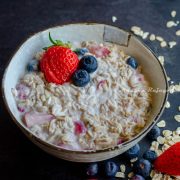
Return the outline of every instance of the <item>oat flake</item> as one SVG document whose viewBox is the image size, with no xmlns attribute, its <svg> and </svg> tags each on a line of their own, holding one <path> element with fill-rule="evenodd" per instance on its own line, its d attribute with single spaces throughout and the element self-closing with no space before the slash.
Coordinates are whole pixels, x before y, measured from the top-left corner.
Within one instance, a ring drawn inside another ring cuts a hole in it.
<svg viewBox="0 0 180 180">
<path fill-rule="evenodd" d="M 165 127 L 166 126 L 166 122 L 163 120 L 162 120 L 156 124 L 158 125 L 156 126 L 161 127 Z"/>
<path fill-rule="evenodd" d="M 149 38 L 151 41 L 154 41 L 156 38 L 154 34 L 151 34 Z"/>
<path fill-rule="evenodd" d="M 166 108 L 170 108 L 170 103 L 171 102 L 167 101 L 165 106 Z"/>
<path fill-rule="evenodd" d="M 180 122 L 180 115 L 175 115 L 174 118 L 177 122 Z"/>
<path fill-rule="evenodd" d="M 177 43 L 174 41 L 170 41 L 168 44 L 170 48 L 173 48 Z"/>
<path fill-rule="evenodd" d="M 177 30 L 176 33 L 177 36 L 180 36 L 180 30 Z"/>
<path fill-rule="evenodd" d="M 168 29 L 169 28 L 170 28 L 174 26 L 178 26 L 177 25 L 174 21 L 168 21 L 166 25 Z"/>
<path fill-rule="evenodd" d="M 117 17 L 116 16 L 112 16 L 112 22 L 116 22 L 117 21 Z"/>
<path fill-rule="evenodd" d="M 161 47 L 166 47 L 167 45 L 168 44 L 164 41 L 163 40 L 160 44 Z"/>
<path fill-rule="evenodd" d="M 176 11 L 174 10 L 172 11 L 171 12 L 171 16 L 174 17 L 176 16 Z"/>
</svg>

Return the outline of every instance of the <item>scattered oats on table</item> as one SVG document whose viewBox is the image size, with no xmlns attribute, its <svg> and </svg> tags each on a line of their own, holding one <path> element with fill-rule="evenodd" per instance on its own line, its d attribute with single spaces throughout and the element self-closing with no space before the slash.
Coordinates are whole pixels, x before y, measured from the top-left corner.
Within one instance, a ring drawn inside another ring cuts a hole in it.
<svg viewBox="0 0 180 180">
<path fill-rule="evenodd" d="M 160 41 L 161 42 L 165 40 L 160 36 L 156 36 L 156 40 Z"/>
<path fill-rule="evenodd" d="M 166 25 L 168 29 L 169 28 L 170 28 L 174 26 L 178 26 L 176 25 L 179 24 L 173 21 L 168 21 Z"/>
<path fill-rule="evenodd" d="M 176 36 L 180 36 L 180 30 L 177 30 L 176 32 Z"/>
<path fill-rule="evenodd" d="M 116 177 L 121 178 L 125 178 L 125 174 L 122 172 L 117 172 L 115 176 Z"/>
<path fill-rule="evenodd" d="M 180 92 L 180 82 L 179 84 L 171 85 L 169 87 L 169 93 L 172 94 L 176 92 Z"/>
<path fill-rule="evenodd" d="M 180 115 L 175 115 L 174 118 L 177 122 L 180 122 Z"/>
<path fill-rule="evenodd" d="M 176 11 L 174 10 L 172 11 L 171 12 L 171 16 L 174 17 L 176 16 Z"/>
<path fill-rule="evenodd" d="M 117 21 L 117 17 L 116 16 L 112 16 L 112 22 L 116 22 Z"/>
<path fill-rule="evenodd" d="M 162 134 L 163 134 L 164 137 L 168 137 L 172 135 L 172 131 L 168 130 L 163 130 Z"/>
<path fill-rule="evenodd" d="M 126 170 L 126 166 L 123 164 L 119 166 L 121 167 L 120 168 L 121 172 L 123 172 L 123 174 Z"/>
<path fill-rule="evenodd" d="M 131 158 L 130 162 L 133 163 L 137 161 L 139 159 L 137 157 L 132 159 Z"/>
<path fill-rule="evenodd" d="M 162 41 L 160 44 L 161 47 L 166 47 L 167 45 L 166 41 Z"/>
<path fill-rule="evenodd" d="M 161 64 L 164 65 L 164 56 L 158 56 L 158 58 Z"/>
<path fill-rule="evenodd" d="M 165 127 L 166 126 L 166 122 L 163 120 L 162 120 L 156 124 L 158 125 L 156 126 L 161 127 Z"/>
<path fill-rule="evenodd" d="M 170 48 L 173 48 L 177 43 L 174 41 L 170 41 L 168 44 Z"/>
<path fill-rule="evenodd" d="M 161 136 L 160 136 L 156 138 L 158 139 L 157 140 L 159 144 L 164 144 L 165 140 L 166 139 Z"/>
<path fill-rule="evenodd" d="M 168 75 L 167 77 L 167 81 L 170 81 L 171 79 Z"/>
<path fill-rule="evenodd" d="M 170 103 L 171 102 L 167 101 L 165 106 L 166 108 L 170 108 Z"/>
<path fill-rule="evenodd" d="M 153 34 L 151 34 L 149 38 L 152 42 L 153 41 L 156 39 L 156 36 Z"/>
<path fill-rule="evenodd" d="M 149 33 L 150 32 L 144 32 L 142 38 L 145 39 L 148 37 Z"/>
</svg>

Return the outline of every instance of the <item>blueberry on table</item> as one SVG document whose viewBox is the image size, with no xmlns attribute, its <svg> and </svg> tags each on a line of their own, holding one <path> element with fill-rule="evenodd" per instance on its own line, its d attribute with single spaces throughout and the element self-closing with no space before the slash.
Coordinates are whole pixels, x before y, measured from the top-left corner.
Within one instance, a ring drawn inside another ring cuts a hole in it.
<svg viewBox="0 0 180 180">
<path fill-rule="evenodd" d="M 153 162 L 157 157 L 157 153 L 155 151 L 149 150 L 147 151 L 143 154 L 143 158 L 150 161 L 151 162 Z"/>
<path fill-rule="evenodd" d="M 89 164 L 86 170 L 86 174 L 89 176 L 93 176 L 97 175 L 98 171 L 98 164 L 96 163 L 91 163 L 93 164 Z"/>
<path fill-rule="evenodd" d="M 132 67 L 132 68 L 137 69 L 138 65 L 138 64 L 135 58 L 131 57 L 129 57 L 126 62 L 126 63 Z"/>
<path fill-rule="evenodd" d="M 158 126 L 154 126 L 147 135 L 147 137 L 151 140 L 156 140 L 159 135 L 160 137 L 160 132 L 161 134 L 160 129 Z"/>
<path fill-rule="evenodd" d="M 86 48 L 78 48 L 73 51 L 79 56 L 83 56 L 90 51 Z"/>
<path fill-rule="evenodd" d="M 133 166 L 134 172 L 138 174 L 143 176 L 145 178 L 149 176 L 150 175 L 151 167 L 151 163 L 147 160 L 143 159 L 139 159 L 141 160 L 136 161 Z"/>
<path fill-rule="evenodd" d="M 125 152 L 126 157 L 129 157 L 127 158 L 132 159 L 138 157 L 140 152 L 140 148 L 139 144 L 136 144 L 136 145 L 132 147 L 128 150 Z"/>
<path fill-rule="evenodd" d="M 138 175 L 133 176 L 130 180 L 145 180 L 143 176 L 136 174 Z"/>
<path fill-rule="evenodd" d="M 28 73 L 29 72 L 38 71 L 39 69 L 39 61 L 36 60 L 32 60 L 28 63 L 27 68 Z"/>
<path fill-rule="evenodd" d="M 90 76 L 86 70 L 78 69 L 80 70 L 75 71 L 75 72 L 72 77 L 72 81 L 75 86 L 82 87 L 86 86 L 89 82 L 90 80 Z"/>
<path fill-rule="evenodd" d="M 111 161 L 107 161 L 109 162 L 106 162 L 105 167 L 105 172 L 107 176 L 111 177 L 115 176 L 118 171 L 118 166 L 116 165 L 117 164 Z"/>
<path fill-rule="evenodd" d="M 87 56 L 83 56 L 81 59 L 79 64 L 80 68 L 80 69 L 84 69 L 85 70 L 89 73 L 91 73 L 95 71 L 96 71 L 96 70 L 98 66 L 97 60 L 94 56 L 90 55 L 85 55 Z"/>
</svg>

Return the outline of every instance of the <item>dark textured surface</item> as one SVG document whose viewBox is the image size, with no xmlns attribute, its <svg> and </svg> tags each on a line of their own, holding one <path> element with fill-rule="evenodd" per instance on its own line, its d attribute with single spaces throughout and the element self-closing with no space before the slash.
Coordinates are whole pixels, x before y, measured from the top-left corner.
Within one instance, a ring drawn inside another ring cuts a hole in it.
<svg viewBox="0 0 180 180">
<path fill-rule="evenodd" d="M 32 1 L 18 0 L 20 1 L 0 0 L 0 76 L 2 77 L 6 64 L 18 46 L 29 36 L 34 33 L 46 28 L 57 25 L 78 22 L 95 22 L 111 24 L 121 27 L 128 30 L 133 25 L 141 26 L 144 30 L 163 36 L 167 40 L 175 40 L 180 44 L 180 38 L 175 36 L 175 32 L 178 27 L 167 29 L 165 25 L 167 21 L 171 19 L 170 14 L 171 10 L 175 9 L 177 12 L 177 16 L 175 19 L 180 20 L 180 0 L 111 0 L 107 1 L 99 0 L 52 0 L 54 1 L 46 0 L 47 1 L 40 0 Z M 47 154 L 38 148 L 27 139 L 14 124 L 7 112 L 1 98 L 0 119 L 0 180 L 13 179 L 36 179 L 71 180 L 75 179 L 79 180 L 84 179 L 83 172 L 84 165 L 79 163 L 72 163 L 57 159 Z M 165 66 L 167 73 L 175 83 L 180 82 L 180 58 L 179 45 L 172 49 L 165 48 L 161 49 L 157 43 L 153 43 L 147 42 L 157 55 L 161 54 L 165 56 Z M 167 127 L 174 130 L 178 124 L 173 120 L 173 116 L 178 113 L 178 108 L 180 100 L 180 95 L 177 93 L 169 96 L 169 100 L 171 104 L 171 108 L 165 110 L 161 119 L 165 119 L 167 122 Z M 149 144 L 148 140 L 145 139 L 141 142 L 142 152 L 148 148 Z M 114 161 L 128 164 L 128 162 L 121 156 L 117 156 Z M 114 14 L 119 19 L 113 24 L 111 18 Z M 106 179 L 101 175 L 100 175 L 101 179 Z"/>
</svg>

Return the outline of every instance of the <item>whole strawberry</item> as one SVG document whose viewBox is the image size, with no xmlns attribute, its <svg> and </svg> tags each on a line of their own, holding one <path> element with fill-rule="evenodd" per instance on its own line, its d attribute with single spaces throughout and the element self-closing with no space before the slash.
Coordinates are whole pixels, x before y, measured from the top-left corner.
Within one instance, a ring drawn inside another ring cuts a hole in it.
<svg viewBox="0 0 180 180">
<path fill-rule="evenodd" d="M 177 143 L 173 145 L 165 151 L 155 160 L 154 164 L 154 168 L 160 172 L 165 173 L 170 175 L 179 176 L 180 176 L 180 142 L 177 142 Z"/>
<path fill-rule="evenodd" d="M 77 55 L 69 48 L 69 44 L 66 44 L 59 40 L 52 40 L 52 39 L 49 32 L 49 39 L 53 44 L 54 45 L 44 49 L 46 49 L 46 50 L 42 57 L 40 61 L 40 68 L 43 73 L 44 73 L 46 80 L 50 83 L 62 84 L 69 81 L 73 73 L 74 73 L 78 66 L 79 60 Z"/>
</svg>

